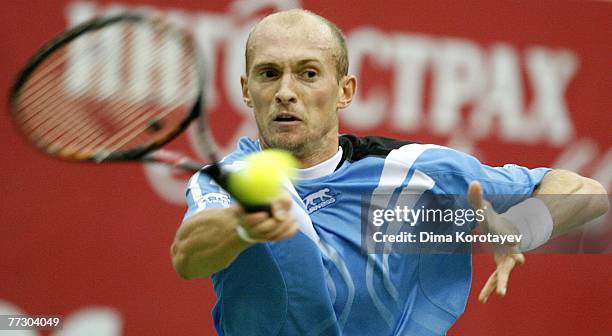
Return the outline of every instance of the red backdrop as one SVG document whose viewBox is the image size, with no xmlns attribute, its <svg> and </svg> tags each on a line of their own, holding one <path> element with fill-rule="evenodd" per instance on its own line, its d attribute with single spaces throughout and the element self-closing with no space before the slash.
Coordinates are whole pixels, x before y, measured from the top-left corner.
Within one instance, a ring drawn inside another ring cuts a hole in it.
<svg viewBox="0 0 612 336">
<path fill-rule="evenodd" d="M 343 131 L 362 135 L 378 134 L 453 146 L 474 153 L 484 162 L 497 165 L 510 162 L 531 166 L 566 167 L 600 180 L 609 191 L 612 184 L 611 132 L 612 82 L 612 3 L 599 1 L 579 2 L 558 1 L 518 2 L 469 1 L 354 2 L 328 1 L 167 1 L 78 2 L 38 1 L 1 3 L 2 46 L 0 95 L 5 101 L 11 80 L 27 58 L 46 40 L 69 25 L 117 5 L 131 8 L 145 6 L 170 12 L 189 20 L 212 64 L 209 106 L 217 137 L 228 147 L 239 134 L 255 134 L 249 112 L 241 103 L 238 77 L 242 71 L 244 35 L 253 19 L 271 9 L 299 6 L 315 11 L 339 25 L 347 35 L 351 58 L 351 71 L 359 77 L 359 93 L 352 107 L 340 113 Z M 158 167 L 129 164 L 102 166 L 70 164 L 46 157 L 27 145 L 11 126 L 7 111 L 0 115 L 0 144 L 4 158 L 0 172 L 2 200 L 0 215 L 0 314 L 19 311 L 32 314 L 60 314 L 70 319 L 62 335 L 185 335 L 214 333 L 210 313 L 214 297 L 209 280 L 182 281 L 172 272 L 168 249 L 185 208 L 181 197 L 186 177 Z M 612 335 L 612 273 L 610 247 L 603 245 L 601 254 L 528 255 L 527 264 L 513 272 L 507 298 L 480 305 L 475 298 L 494 266 L 490 255 L 474 256 L 474 283 L 466 311 L 449 335 Z M 195 154 L 189 135 L 184 135 L 172 146 Z M 89 324 L 97 333 L 86 331 Z"/>
</svg>

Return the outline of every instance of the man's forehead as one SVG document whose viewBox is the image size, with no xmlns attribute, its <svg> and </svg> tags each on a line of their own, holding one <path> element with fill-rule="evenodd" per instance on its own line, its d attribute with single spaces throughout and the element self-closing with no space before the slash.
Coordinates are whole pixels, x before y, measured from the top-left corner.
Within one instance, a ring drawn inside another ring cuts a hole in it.
<svg viewBox="0 0 612 336">
<path fill-rule="evenodd" d="M 254 32 L 249 45 L 249 52 L 254 63 L 265 62 L 271 59 L 278 58 L 289 58 L 293 60 L 312 59 L 317 59 L 322 62 L 325 62 L 334 56 L 335 49 L 337 49 L 335 40 L 326 27 L 317 26 L 295 25 L 287 26 L 285 25 L 267 24 L 260 27 Z"/>
<path fill-rule="evenodd" d="M 258 30 L 273 27 L 280 27 L 284 29 L 291 29 L 302 28 L 309 31 L 315 31 L 322 35 L 326 35 L 330 33 L 329 25 L 321 18 L 309 12 L 300 10 L 290 10 L 288 11 L 275 13 L 268 16 L 261 20 L 254 28 L 254 33 Z"/>
<path fill-rule="evenodd" d="M 308 15 L 296 16 L 294 20 L 287 20 L 287 17 L 281 16 L 282 19 L 275 19 L 275 17 L 271 17 L 259 23 L 252 33 L 251 40 L 251 47 L 277 43 L 285 43 L 298 40 L 302 43 L 305 43 L 314 45 L 318 44 L 330 48 L 334 45 L 335 40 L 329 27 L 321 21 Z"/>
<path fill-rule="evenodd" d="M 314 45 L 310 46 L 306 46 L 298 44 L 291 44 L 279 45 L 278 44 L 262 45 L 252 50 L 252 66 L 257 66 L 261 64 L 276 63 L 288 63 L 297 65 L 311 62 L 328 63 L 332 66 L 335 64 L 333 57 L 334 57 L 331 47 L 327 46 L 323 47 L 318 47 Z"/>
</svg>

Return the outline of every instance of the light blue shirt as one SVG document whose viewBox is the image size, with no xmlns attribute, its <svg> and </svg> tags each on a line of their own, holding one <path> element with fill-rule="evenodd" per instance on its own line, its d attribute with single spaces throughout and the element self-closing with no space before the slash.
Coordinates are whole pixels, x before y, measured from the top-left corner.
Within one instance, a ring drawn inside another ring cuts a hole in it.
<svg viewBox="0 0 612 336">
<path fill-rule="evenodd" d="M 302 230 L 289 240 L 256 244 L 241 253 L 229 267 L 212 276 L 217 301 L 213 313 L 216 330 L 221 335 L 444 335 L 464 310 L 471 283 L 471 254 L 363 254 L 362 249 L 362 199 L 376 191 L 390 196 L 384 200 L 391 209 L 401 200 L 402 191 L 425 192 L 431 195 L 464 195 L 471 181 L 478 179 L 499 213 L 530 196 L 549 168 L 529 169 L 514 165 L 491 167 L 482 164 L 472 156 L 442 146 L 401 143 L 384 138 L 341 136 L 343 159 L 335 171 L 315 178 L 296 181 L 293 192 L 295 203 L 292 210 L 300 219 Z M 228 206 L 233 200 L 204 174 L 198 173 L 190 180 L 187 190 L 188 209 L 185 218 L 202 209 Z M 242 137 L 236 151 L 224 159 L 223 165 L 236 168 L 245 155 L 260 150 L 259 142 Z M 517 195 L 497 199 L 493 195 Z M 314 230 L 307 235 L 307 226 Z"/>
</svg>

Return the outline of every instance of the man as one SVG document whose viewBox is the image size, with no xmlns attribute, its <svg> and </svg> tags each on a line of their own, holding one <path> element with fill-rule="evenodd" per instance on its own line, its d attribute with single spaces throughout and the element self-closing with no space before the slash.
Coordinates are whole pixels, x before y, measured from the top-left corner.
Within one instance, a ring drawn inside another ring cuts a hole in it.
<svg viewBox="0 0 612 336">
<path fill-rule="evenodd" d="M 511 165 L 496 169 L 483 165 L 471 156 L 440 146 L 415 144 L 377 137 L 338 136 L 338 111 L 350 105 L 356 89 L 356 78 L 348 74 L 347 52 L 342 33 L 324 18 L 303 10 L 292 10 L 267 16 L 253 28 L 246 45 L 246 72 L 241 78 L 244 101 L 254 112 L 259 132 L 259 140 L 241 139 L 236 150 L 223 161 L 229 169 L 237 167 L 245 155 L 267 148 L 281 148 L 291 151 L 303 165 L 294 188 L 272 204 L 272 213 L 246 214 L 238 204 L 229 205 L 229 196 L 204 174 L 197 174 L 190 180 L 187 193 L 189 208 L 172 247 L 172 262 L 178 274 L 187 279 L 211 277 L 218 300 L 213 311 L 215 326 L 220 335 L 443 335 L 464 310 L 471 279 L 470 254 L 363 254 L 361 248 L 361 196 L 381 191 L 424 190 L 432 194 L 467 194 L 472 206 L 484 212 L 483 230 L 495 233 L 519 233 L 534 231 L 529 240 L 495 256 L 497 268 L 483 289 L 480 300 L 485 301 L 493 291 L 505 295 L 509 272 L 524 260 L 518 249 L 534 248 L 547 240 L 607 212 L 607 200 L 591 201 L 587 198 L 570 209 L 559 199 L 539 199 L 542 194 L 606 194 L 597 182 L 569 172 L 542 168 L 533 170 Z M 490 204 L 482 198 L 486 195 L 524 195 L 510 204 Z M 529 217 L 524 216 L 524 207 L 529 207 Z"/>
</svg>

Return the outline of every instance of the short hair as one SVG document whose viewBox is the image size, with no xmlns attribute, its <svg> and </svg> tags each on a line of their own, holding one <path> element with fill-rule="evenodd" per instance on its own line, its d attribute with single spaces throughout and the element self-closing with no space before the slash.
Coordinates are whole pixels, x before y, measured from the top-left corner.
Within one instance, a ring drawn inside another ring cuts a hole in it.
<svg viewBox="0 0 612 336">
<path fill-rule="evenodd" d="M 338 45 L 338 50 L 334 51 L 333 55 L 336 60 L 336 75 L 338 80 L 339 80 L 348 74 L 349 61 L 348 58 L 348 52 L 344 34 L 334 23 L 319 15 L 308 10 L 302 9 L 288 10 L 312 16 L 324 23 L 330 30 Z M 245 65 L 247 76 L 248 74 L 250 62 L 249 57 L 249 47 L 252 35 L 260 23 L 270 16 L 283 12 L 277 12 L 266 16 L 256 23 L 251 29 L 249 33 L 245 48 Z"/>
</svg>

